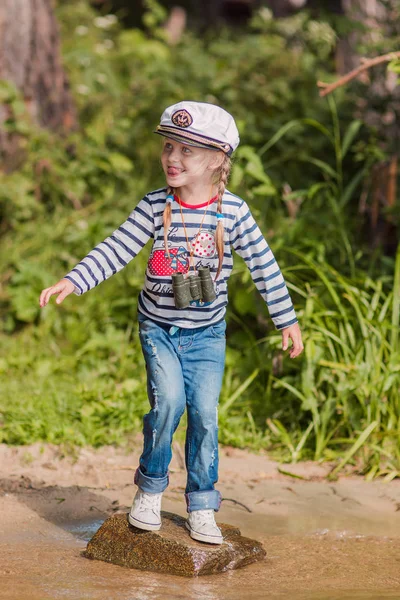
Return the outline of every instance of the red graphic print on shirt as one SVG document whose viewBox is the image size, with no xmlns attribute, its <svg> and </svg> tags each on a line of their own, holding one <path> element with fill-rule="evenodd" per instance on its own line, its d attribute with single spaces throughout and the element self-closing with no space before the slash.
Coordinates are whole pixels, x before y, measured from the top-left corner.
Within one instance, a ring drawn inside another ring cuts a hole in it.
<svg viewBox="0 0 400 600">
<path fill-rule="evenodd" d="M 148 268 L 151 275 L 160 276 L 166 276 L 171 275 L 174 273 L 187 273 L 189 269 L 188 253 L 184 247 L 180 246 L 181 247 L 169 248 L 170 257 L 169 258 L 164 248 L 154 250 L 151 255 L 148 262 Z"/>
<path fill-rule="evenodd" d="M 205 258 L 211 258 L 215 256 L 215 252 L 216 246 L 214 235 L 209 231 L 201 230 L 194 238 L 191 243 L 194 250 L 194 256 Z"/>
</svg>

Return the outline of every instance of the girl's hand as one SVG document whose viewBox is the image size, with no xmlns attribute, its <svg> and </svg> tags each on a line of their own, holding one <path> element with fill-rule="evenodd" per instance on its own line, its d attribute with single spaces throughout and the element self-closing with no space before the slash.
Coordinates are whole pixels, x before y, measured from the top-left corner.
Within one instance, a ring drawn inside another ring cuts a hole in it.
<svg viewBox="0 0 400 600">
<path fill-rule="evenodd" d="M 67 279 L 61 279 L 58 283 L 53 286 L 49 288 L 44 289 L 41 293 L 39 302 L 41 307 L 46 306 L 49 301 L 51 296 L 55 294 L 60 294 L 56 300 L 56 303 L 59 304 L 70 294 L 74 291 L 75 287 L 72 282 Z"/>
<path fill-rule="evenodd" d="M 285 351 L 288 347 L 289 337 L 292 341 L 292 346 L 289 354 L 291 358 L 294 358 L 301 354 L 304 348 L 302 341 L 302 337 L 300 328 L 297 322 L 292 325 L 283 329 L 282 332 L 282 349 Z"/>
</svg>

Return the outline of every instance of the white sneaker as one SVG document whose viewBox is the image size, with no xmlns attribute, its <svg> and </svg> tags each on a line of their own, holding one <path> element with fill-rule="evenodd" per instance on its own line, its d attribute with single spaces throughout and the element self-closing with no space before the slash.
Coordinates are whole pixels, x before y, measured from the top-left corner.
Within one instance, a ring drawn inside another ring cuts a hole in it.
<svg viewBox="0 0 400 600">
<path fill-rule="evenodd" d="M 223 544 L 223 537 L 221 531 L 215 522 L 214 511 L 213 509 L 207 509 L 205 510 L 197 510 L 190 512 L 187 520 L 185 524 L 190 533 L 191 537 L 196 540 L 216 544 Z"/>
<path fill-rule="evenodd" d="M 161 526 L 161 516 L 160 514 L 162 493 L 148 493 L 144 492 L 139 488 L 135 496 L 128 518 L 130 524 L 140 529 L 147 530 L 159 530 Z"/>
</svg>

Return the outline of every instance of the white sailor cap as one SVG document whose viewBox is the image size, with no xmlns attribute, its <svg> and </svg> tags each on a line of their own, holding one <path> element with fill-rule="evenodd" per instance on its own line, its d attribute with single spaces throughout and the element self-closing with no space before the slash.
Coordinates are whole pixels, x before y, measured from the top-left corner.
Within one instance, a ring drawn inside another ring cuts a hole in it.
<svg viewBox="0 0 400 600">
<path fill-rule="evenodd" d="M 161 121 L 154 133 L 164 136 L 189 145 L 222 151 L 230 156 L 239 144 L 239 133 L 232 115 L 220 107 L 209 103 L 189 101 L 182 101 L 165 109 L 161 117 Z"/>
</svg>

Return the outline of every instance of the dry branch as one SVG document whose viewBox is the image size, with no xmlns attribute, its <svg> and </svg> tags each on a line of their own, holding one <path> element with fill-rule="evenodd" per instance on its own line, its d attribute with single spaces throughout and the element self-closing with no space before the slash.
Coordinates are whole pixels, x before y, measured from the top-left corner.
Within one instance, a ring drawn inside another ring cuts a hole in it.
<svg viewBox="0 0 400 600">
<path fill-rule="evenodd" d="M 325 82 L 317 81 L 317 87 L 322 88 L 320 91 L 320 96 L 323 97 L 330 93 L 339 87 L 347 83 L 359 75 L 359 74 L 372 67 L 385 62 L 389 62 L 396 59 L 400 59 L 400 51 L 394 52 L 379 56 L 372 59 L 361 59 L 362 64 L 345 75 L 333 83 L 329 84 Z"/>
</svg>

